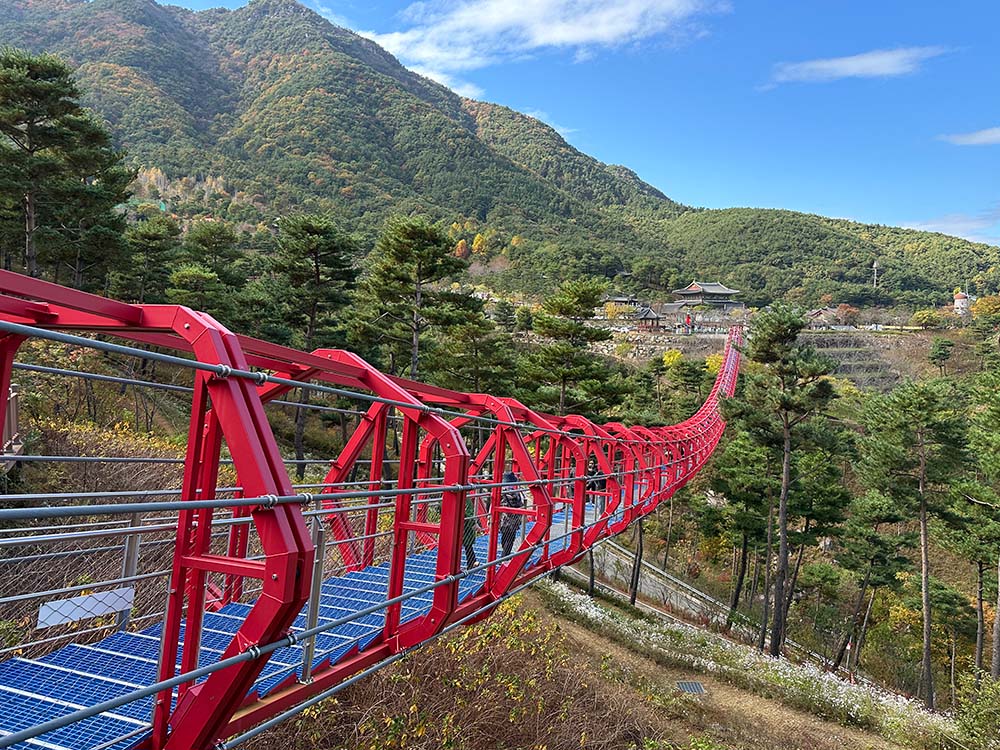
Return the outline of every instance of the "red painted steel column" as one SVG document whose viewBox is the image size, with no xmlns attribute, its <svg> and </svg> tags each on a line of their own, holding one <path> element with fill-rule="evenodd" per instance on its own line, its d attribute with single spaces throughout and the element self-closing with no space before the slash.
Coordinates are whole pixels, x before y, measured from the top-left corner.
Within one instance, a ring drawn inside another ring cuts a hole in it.
<svg viewBox="0 0 1000 750">
<path fill-rule="evenodd" d="M 6 422 L 8 401 L 8 396 L 11 384 L 13 363 L 18 349 L 25 337 L 7 334 L 0 337 L 0 431 Z"/>
<path fill-rule="evenodd" d="M 188 479 L 212 480 L 213 488 L 200 487 L 203 493 L 213 492 L 217 462 L 214 445 L 199 446 L 201 421 L 195 418 L 206 408 L 206 396 L 211 399 L 213 417 L 232 455 L 239 483 L 248 497 L 292 495 L 292 489 L 254 384 L 242 378 L 201 375 L 203 386 L 196 391 L 197 405 L 192 414 L 191 436 L 197 447 L 189 447 Z M 298 504 L 264 505 L 253 508 L 252 515 L 264 555 L 263 563 L 246 569 L 260 569 L 263 590 L 221 658 L 240 654 L 255 645 L 277 641 L 284 636 L 308 596 L 313 550 Z M 164 738 L 162 714 L 158 714 L 153 743 L 171 750 L 202 750 L 216 743 L 230 718 L 240 706 L 267 660 L 260 657 L 211 674 L 204 682 L 185 690 L 169 720 L 170 734 Z M 162 316 L 170 318 L 171 328 L 190 342 L 199 361 L 245 370 L 250 369 L 234 336 L 212 319 L 181 308 L 145 308 L 151 326 L 163 328 Z M 187 587 L 189 616 L 198 615 L 198 594 L 186 585 L 189 580 L 200 580 L 201 572 L 190 578 L 192 570 L 230 569 L 198 549 L 187 555 L 193 532 L 181 526 L 175 567 L 174 588 L 169 601 L 162 671 L 172 671 L 173 636 L 179 631 L 179 610 L 183 608 L 182 593 Z M 215 468 L 197 468 L 189 464 L 199 454 L 205 464 L 215 460 Z M 200 623 L 188 621 L 185 631 L 194 633 Z M 205 441 L 214 441 L 210 421 Z M 196 657 L 185 654 L 185 664 L 193 664 Z"/>
</svg>

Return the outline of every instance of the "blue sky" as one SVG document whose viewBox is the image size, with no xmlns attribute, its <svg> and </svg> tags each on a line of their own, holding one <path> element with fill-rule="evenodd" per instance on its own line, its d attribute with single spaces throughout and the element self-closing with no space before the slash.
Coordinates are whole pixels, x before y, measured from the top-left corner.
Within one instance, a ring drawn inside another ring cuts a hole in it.
<svg viewBox="0 0 1000 750">
<path fill-rule="evenodd" d="M 318 12 L 381 43 L 408 66 L 465 94 L 531 113 L 558 128 L 572 145 L 606 162 L 624 164 L 677 201 L 707 207 L 750 206 L 786 208 L 870 222 L 927 228 L 1000 244 L 1000 47 L 1000 4 L 991 0 L 804 0 L 472 0 L 408 2 L 365 2 L 361 0 L 302 0 Z M 244 4 L 238 1 L 188 0 L 187 7 Z"/>
</svg>

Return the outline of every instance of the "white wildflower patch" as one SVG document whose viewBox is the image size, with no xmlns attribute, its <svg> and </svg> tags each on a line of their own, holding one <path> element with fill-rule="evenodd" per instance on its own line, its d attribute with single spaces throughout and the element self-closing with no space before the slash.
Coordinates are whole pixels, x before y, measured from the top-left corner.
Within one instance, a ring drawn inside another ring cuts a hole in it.
<svg viewBox="0 0 1000 750">
<path fill-rule="evenodd" d="M 592 598 L 573 591 L 563 583 L 543 582 L 542 586 L 568 610 L 589 624 L 609 633 L 639 651 L 645 651 L 658 658 L 703 673 L 713 675 L 756 693 L 777 698 L 787 704 L 842 723 L 871 729 L 887 739 L 920 748 L 937 745 L 948 738 L 958 738 L 960 733 L 951 717 L 926 711 L 919 703 L 870 685 L 849 683 L 835 675 L 808 664 L 796 664 L 784 659 L 773 658 L 754 649 L 686 624 L 644 621 L 602 606 Z"/>
</svg>

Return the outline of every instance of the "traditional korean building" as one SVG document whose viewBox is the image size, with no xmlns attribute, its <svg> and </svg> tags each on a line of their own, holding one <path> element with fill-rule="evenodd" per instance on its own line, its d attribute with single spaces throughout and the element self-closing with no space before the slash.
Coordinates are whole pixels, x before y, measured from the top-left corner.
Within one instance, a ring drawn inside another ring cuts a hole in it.
<svg viewBox="0 0 1000 750">
<path fill-rule="evenodd" d="M 650 307 L 643 307 L 638 310 L 635 315 L 635 319 L 639 328 L 645 330 L 658 330 L 661 328 L 662 318 L 660 314 Z"/>
<path fill-rule="evenodd" d="M 680 289 L 673 290 L 672 294 L 679 300 L 690 306 L 706 305 L 727 311 L 744 307 L 743 303 L 732 298 L 741 291 L 732 289 L 718 282 L 705 282 L 693 281 L 687 286 Z"/>
<path fill-rule="evenodd" d="M 606 304 L 610 304 L 622 307 L 629 307 L 633 309 L 639 309 L 643 304 L 633 295 L 606 295 L 602 301 Z"/>
</svg>

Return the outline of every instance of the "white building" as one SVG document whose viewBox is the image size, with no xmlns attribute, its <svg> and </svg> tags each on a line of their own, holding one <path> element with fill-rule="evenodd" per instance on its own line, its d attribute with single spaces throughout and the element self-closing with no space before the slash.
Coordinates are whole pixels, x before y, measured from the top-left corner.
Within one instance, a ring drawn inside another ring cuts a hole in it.
<svg viewBox="0 0 1000 750">
<path fill-rule="evenodd" d="M 954 294 L 954 312 L 958 315 L 964 317 L 971 315 L 970 309 L 971 301 L 969 297 L 966 293 L 959 291 Z"/>
</svg>

